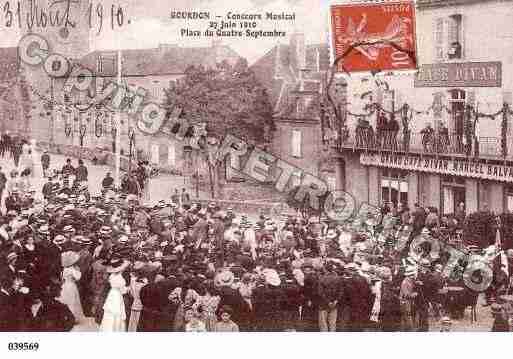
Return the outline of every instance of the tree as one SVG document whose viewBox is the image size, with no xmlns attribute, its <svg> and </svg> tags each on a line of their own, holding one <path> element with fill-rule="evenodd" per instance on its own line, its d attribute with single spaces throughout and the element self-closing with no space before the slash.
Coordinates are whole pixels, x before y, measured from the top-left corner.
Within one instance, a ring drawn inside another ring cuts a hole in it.
<svg viewBox="0 0 513 359">
<path fill-rule="evenodd" d="M 186 69 L 184 78 L 173 84 L 165 91 L 165 103 L 167 108 L 172 109 L 180 108 L 182 110 L 180 116 L 192 123 L 206 123 L 206 130 L 207 136 L 217 138 L 218 142 L 222 142 L 222 138 L 228 134 L 231 134 L 250 144 L 260 144 L 269 142 L 271 133 L 275 129 L 272 106 L 268 95 L 265 89 L 258 81 L 253 71 L 249 68 L 246 60 L 241 58 L 235 65 L 231 66 L 227 61 L 223 61 L 214 68 L 206 68 L 202 66 L 191 66 Z M 203 146 L 204 157 L 208 165 L 213 197 L 215 192 L 214 188 L 218 188 L 219 184 L 217 173 L 223 159 L 217 158 L 212 162 L 212 157 L 208 155 L 208 148 Z"/>
<path fill-rule="evenodd" d="M 261 143 L 270 140 L 269 133 L 274 130 L 273 113 L 272 106 L 266 90 L 258 81 L 253 71 L 249 68 L 245 59 L 240 59 L 233 67 L 226 61 L 219 64 L 214 68 L 205 68 L 201 66 L 189 66 L 185 72 L 185 77 L 165 91 L 165 101 L 168 108 L 177 106 L 182 108 L 182 116 L 193 122 L 206 122 L 208 134 L 220 138 L 229 133 L 250 142 Z"/>
</svg>

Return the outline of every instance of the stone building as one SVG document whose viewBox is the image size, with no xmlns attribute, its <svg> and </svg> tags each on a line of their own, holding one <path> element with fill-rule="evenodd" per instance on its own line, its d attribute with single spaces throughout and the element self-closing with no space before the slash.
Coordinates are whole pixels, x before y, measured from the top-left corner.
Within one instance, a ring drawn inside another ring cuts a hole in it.
<svg viewBox="0 0 513 359">
<path fill-rule="evenodd" d="M 306 172 L 323 178 L 334 188 L 335 176 L 333 167 L 330 161 L 326 159 L 326 153 L 322 140 L 320 116 L 321 112 L 320 104 L 325 91 L 326 75 L 329 65 L 329 49 L 327 44 L 305 44 L 305 36 L 301 33 L 296 33 L 291 36 L 289 44 L 278 44 L 251 66 L 260 82 L 268 89 L 274 108 L 274 120 L 276 128 L 270 150 L 277 157 L 290 163 Z M 293 177 L 292 185 L 301 183 L 301 171 Z"/>
<path fill-rule="evenodd" d="M 134 129 L 135 135 L 135 145 L 131 153 L 137 153 L 162 167 L 181 168 L 183 144 L 161 134 L 150 136 L 138 130 L 134 118 L 126 113 L 121 113 L 121 124 L 115 125 L 115 111 L 109 106 L 98 104 L 96 98 L 103 96 L 102 88 L 111 81 L 115 83 L 118 70 L 118 50 L 93 51 L 90 34 L 91 30 L 84 16 L 79 16 L 87 13 L 90 0 L 80 0 L 73 3 L 70 10 L 72 18 L 76 20 L 76 26 L 66 28 L 57 26 L 44 29 L 33 28 L 32 33 L 43 35 L 50 45 L 52 53 L 59 53 L 69 60 L 70 66 L 88 69 L 93 75 L 90 91 L 69 93 L 64 90 L 66 78 L 50 78 L 41 67 L 22 65 L 22 73 L 29 83 L 30 103 L 29 126 L 24 130 L 39 142 L 67 148 L 70 152 L 82 149 L 101 149 L 113 151 L 114 129 L 120 130 L 121 139 L 121 151 L 126 156 L 130 151 L 129 133 Z M 209 67 L 225 61 L 233 65 L 241 58 L 234 50 L 218 41 L 213 41 L 211 46 L 199 47 L 184 47 L 174 44 L 161 44 L 157 48 L 145 49 L 121 49 L 122 86 L 134 92 L 139 88 L 147 90 L 146 101 L 161 104 L 165 98 L 164 89 L 185 76 L 185 69 L 191 65 Z"/>
</svg>

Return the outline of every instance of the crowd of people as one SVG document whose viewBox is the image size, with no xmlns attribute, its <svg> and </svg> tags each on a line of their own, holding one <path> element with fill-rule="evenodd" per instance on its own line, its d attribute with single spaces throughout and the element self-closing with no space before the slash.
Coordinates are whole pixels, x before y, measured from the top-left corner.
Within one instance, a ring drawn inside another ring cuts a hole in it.
<svg viewBox="0 0 513 359">
<path fill-rule="evenodd" d="M 367 119 L 360 119 L 357 124 L 355 130 L 355 145 L 358 148 L 383 149 L 408 152 L 416 139 L 412 135 L 411 130 L 403 125 L 402 130 L 397 120 L 393 118 L 387 119 L 383 116 L 379 116 L 375 129 Z M 432 127 L 431 123 L 427 123 L 426 125 L 418 134 L 420 141 L 419 144 L 426 153 L 466 153 L 472 146 L 466 143 L 463 132 L 450 134 L 446 125 L 441 121 L 437 130 Z"/>
<path fill-rule="evenodd" d="M 430 248 L 411 249 L 407 246 L 399 251 L 396 246 L 397 236 L 405 226 L 412 226 L 409 242 L 419 234 L 440 235 L 447 226 L 459 227 L 458 216 L 448 221 L 439 218 L 436 209 L 417 206 L 411 211 L 403 205 L 386 204 L 377 218 L 362 220 L 358 223 L 338 223 L 322 217 L 305 218 L 289 215 L 282 219 L 260 214 L 252 222 L 251 215 L 220 207 L 219 203 L 193 200 L 185 190 L 171 192 L 168 200 L 162 199 L 155 204 L 147 203 L 141 190 L 131 191 L 129 185 L 117 191 L 109 172 L 103 180 L 101 193 L 89 195 L 87 166 L 80 160 L 75 168 L 69 159 L 61 170 L 43 169 L 48 178 L 41 195 L 10 183 L 6 195 L 6 209 L 0 218 L 0 331 L 68 331 L 92 316 L 102 331 L 368 331 L 429 331 L 431 322 L 439 323 L 442 331 L 450 331 L 452 319 L 461 319 L 467 306 L 476 307 L 478 294 L 465 286 L 460 274 L 466 263 L 459 263 L 448 276 L 444 269 L 450 255 L 443 249 L 438 258 L 431 258 Z M 493 331 L 509 331 L 507 315 L 499 301 L 500 296 L 509 292 L 512 273 L 503 268 L 513 268 L 513 252 L 488 247 L 485 252 L 494 268 L 494 283 L 486 295 L 495 317 Z M 394 231 L 382 231 L 383 223 L 394 223 Z M 501 274 L 506 280 L 496 280 Z"/>
</svg>

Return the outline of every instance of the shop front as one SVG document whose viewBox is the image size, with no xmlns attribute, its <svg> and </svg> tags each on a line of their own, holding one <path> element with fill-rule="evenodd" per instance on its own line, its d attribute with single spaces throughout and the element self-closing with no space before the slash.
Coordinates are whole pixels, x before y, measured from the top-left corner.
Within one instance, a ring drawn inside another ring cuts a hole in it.
<svg viewBox="0 0 513 359">
<path fill-rule="evenodd" d="M 468 213 L 486 209 L 499 213 L 513 210 L 513 163 L 509 163 L 488 161 L 475 158 L 432 157 L 409 154 L 371 153 L 354 153 L 346 155 L 343 163 L 345 176 L 344 182 L 345 186 L 344 190 L 351 194 L 360 203 L 367 202 L 373 205 L 380 206 L 386 203 L 402 204 L 412 208 L 417 203 L 423 206 L 431 206 L 437 208 L 443 214 L 455 213 L 457 208 L 463 206 Z"/>
</svg>

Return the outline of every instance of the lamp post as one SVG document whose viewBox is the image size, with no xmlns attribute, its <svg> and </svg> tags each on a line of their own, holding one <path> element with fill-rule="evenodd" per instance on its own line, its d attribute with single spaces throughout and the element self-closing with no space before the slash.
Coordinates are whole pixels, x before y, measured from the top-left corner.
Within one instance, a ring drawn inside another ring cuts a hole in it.
<svg viewBox="0 0 513 359">
<path fill-rule="evenodd" d="M 49 134 L 49 144 L 51 145 L 54 141 L 54 77 L 50 75 L 50 99 L 51 97 L 50 109 Z"/>
<path fill-rule="evenodd" d="M 121 123 L 121 108 L 117 108 L 115 116 L 116 118 L 115 122 L 115 126 L 117 126 L 117 130 L 115 132 L 115 185 L 118 189 L 120 186 L 120 137 L 121 127 L 120 129 Z M 118 88 L 122 87 L 122 83 L 121 68 L 122 64 L 121 55 L 121 50 L 118 50 L 117 73 L 117 80 Z"/>
</svg>

